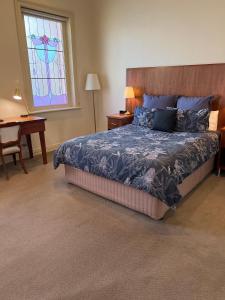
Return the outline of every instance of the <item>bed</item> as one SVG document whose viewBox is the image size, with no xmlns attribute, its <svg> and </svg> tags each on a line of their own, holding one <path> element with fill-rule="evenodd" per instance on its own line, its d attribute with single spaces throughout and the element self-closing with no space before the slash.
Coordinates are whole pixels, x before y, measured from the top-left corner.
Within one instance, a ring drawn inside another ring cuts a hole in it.
<svg viewBox="0 0 225 300">
<path fill-rule="evenodd" d="M 214 132 L 201 133 L 175 132 L 171 133 L 153 130 L 145 127 L 130 124 L 110 131 L 101 132 L 93 135 L 79 137 L 68 141 L 62 144 L 56 152 L 54 158 L 54 165 L 56 169 L 60 164 L 66 165 L 66 175 L 69 182 L 87 188 L 91 191 L 106 197 L 135 209 L 134 205 L 128 203 L 133 199 L 143 198 L 144 194 L 146 199 L 143 204 L 140 201 L 140 207 L 146 207 L 147 200 L 158 200 L 159 211 L 143 208 L 143 212 L 155 219 L 162 218 L 166 211 L 170 208 L 175 208 L 180 201 L 193 187 L 190 183 L 203 178 L 206 174 L 212 170 L 213 162 L 214 157 L 218 151 L 218 134 Z M 87 173 L 97 177 L 98 181 L 93 178 L 86 179 Z M 88 182 L 86 185 L 82 182 L 78 184 L 79 176 Z M 119 191 L 115 192 L 117 188 L 115 183 L 120 183 Z M 85 173 L 78 172 L 76 177 L 76 169 L 80 170 Z M 118 194 L 117 199 L 113 198 L 113 194 Z M 103 184 L 106 187 L 104 193 L 102 188 Z M 113 192 L 111 196 L 107 195 L 109 191 Z M 127 205 L 124 198 L 129 198 Z M 110 185 L 111 180 L 115 185 Z M 102 178 L 107 179 L 103 183 Z M 136 203 L 136 209 L 140 211 Z M 135 196 L 126 196 L 130 194 Z M 183 181 L 187 178 L 186 182 Z"/>
<path fill-rule="evenodd" d="M 176 132 L 168 133 L 130 124 L 110 131 L 101 132 L 93 135 L 79 137 L 65 142 L 59 147 L 54 156 L 54 165 L 56 169 L 61 164 L 65 164 L 65 174 L 68 182 L 149 216 L 156 220 L 161 219 L 169 209 L 174 209 L 186 195 L 208 175 L 213 169 L 216 155 L 219 149 L 219 136 L 217 132 Z M 186 79 L 185 75 L 195 74 L 195 84 L 205 80 L 204 76 L 205 72 L 213 76 L 215 72 L 215 65 L 202 66 L 195 66 L 160 68 L 150 68 L 128 69 L 127 74 L 127 85 L 140 86 L 146 91 L 149 85 L 149 77 L 151 81 L 151 86 L 155 93 L 159 93 L 157 88 L 161 90 L 162 94 L 171 94 L 171 89 L 178 94 L 183 92 L 188 95 L 187 93 L 212 94 L 215 89 L 215 79 L 198 88 L 187 91 L 190 82 L 179 82 L 181 78 Z M 135 101 L 126 103 L 126 108 L 132 112 L 141 101 L 141 97 Z M 223 117 L 221 112 L 218 126 L 222 125 Z M 158 86 L 159 78 L 166 84 Z M 196 68 L 195 72 L 189 73 L 192 68 Z M 225 70 L 225 65 L 222 65 Z"/>
</svg>

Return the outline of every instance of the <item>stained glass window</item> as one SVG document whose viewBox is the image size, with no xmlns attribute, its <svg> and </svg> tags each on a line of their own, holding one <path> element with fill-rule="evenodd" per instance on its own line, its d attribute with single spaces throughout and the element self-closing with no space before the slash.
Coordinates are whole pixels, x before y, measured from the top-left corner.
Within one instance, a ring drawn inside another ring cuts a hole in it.
<svg viewBox="0 0 225 300">
<path fill-rule="evenodd" d="M 28 14 L 24 14 L 24 19 L 29 65 L 33 97 L 33 103 L 34 107 L 38 107 L 64 105 L 68 103 L 68 98 L 66 77 L 65 62 L 63 36 L 63 22 L 53 19 Z"/>
</svg>

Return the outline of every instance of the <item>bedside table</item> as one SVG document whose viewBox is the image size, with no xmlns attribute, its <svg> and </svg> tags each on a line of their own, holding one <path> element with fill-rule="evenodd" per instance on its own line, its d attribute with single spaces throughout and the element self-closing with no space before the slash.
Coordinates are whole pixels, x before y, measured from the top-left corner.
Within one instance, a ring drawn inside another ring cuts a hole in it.
<svg viewBox="0 0 225 300">
<path fill-rule="evenodd" d="M 220 174 L 221 170 L 225 170 L 225 163 L 224 158 L 223 156 L 225 151 L 225 147 L 222 143 L 224 140 L 225 142 L 225 127 L 223 127 L 219 130 L 221 131 L 220 146 L 218 157 L 217 170 L 218 168 L 218 177 Z"/>
<path fill-rule="evenodd" d="M 133 114 L 129 115 L 121 114 L 113 114 L 115 115 L 111 115 L 107 116 L 108 120 L 108 130 L 110 130 L 116 128 L 132 123 L 133 119 Z"/>
</svg>

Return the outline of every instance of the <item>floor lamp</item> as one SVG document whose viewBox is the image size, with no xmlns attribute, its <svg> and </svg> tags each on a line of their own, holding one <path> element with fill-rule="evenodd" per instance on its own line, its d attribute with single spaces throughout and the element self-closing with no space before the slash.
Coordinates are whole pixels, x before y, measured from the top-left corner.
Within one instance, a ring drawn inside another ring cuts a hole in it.
<svg viewBox="0 0 225 300">
<path fill-rule="evenodd" d="M 87 75 L 85 89 L 87 91 L 92 91 L 92 97 L 93 105 L 94 117 L 95 133 L 96 131 L 96 117 L 95 106 L 94 91 L 99 90 L 101 89 L 99 81 L 98 76 L 97 74 L 90 73 L 88 74 Z"/>
</svg>

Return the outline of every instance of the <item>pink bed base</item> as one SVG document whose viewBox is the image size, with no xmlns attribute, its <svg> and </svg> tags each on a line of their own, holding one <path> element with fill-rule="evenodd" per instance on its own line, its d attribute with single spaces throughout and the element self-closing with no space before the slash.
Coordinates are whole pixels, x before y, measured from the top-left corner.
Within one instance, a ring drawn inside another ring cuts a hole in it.
<svg viewBox="0 0 225 300">
<path fill-rule="evenodd" d="M 67 165 L 65 165 L 65 172 L 66 178 L 69 183 L 73 184 L 91 192 L 120 204 L 139 212 L 147 215 L 156 220 L 163 218 L 165 214 L 170 208 L 165 204 L 163 202 L 147 193 L 114 181 L 88 173 Z M 195 187 L 213 170 L 214 164 L 214 156 L 193 173 L 184 180 L 178 187 L 182 197 L 186 196 Z"/>
</svg>

